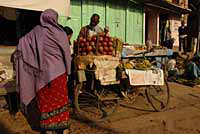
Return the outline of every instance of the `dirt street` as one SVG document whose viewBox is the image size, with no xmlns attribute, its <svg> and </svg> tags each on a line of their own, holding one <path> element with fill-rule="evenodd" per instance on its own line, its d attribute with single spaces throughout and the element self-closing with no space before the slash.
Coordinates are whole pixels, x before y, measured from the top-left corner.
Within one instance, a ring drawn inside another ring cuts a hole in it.
<svg viewBox="0 0 200 134">
<path fill-rule="evenodd" d="M 200 134 L 200 126 L 199 122 L 200 118 L 200 88 L 193 88 L 174 83 L 170 83 L 171 90 L 170 96 L 171 96 L 168 110 L 164 112 L 150 112 L 152 109 L 145 98 L 139 96 L 134 104 L 126 105 L 121 105 L 117 111 L 108 121 L 100 123 L 88 122 L 74 118 L 72 118 L 72 124 L 71 128 L 72 134 Z M 37 132 L 31 131 L 26 121 L 20 113 L 17 114 L 16 119 L 11 118 L 8 111 L 2 108 L 0 110 L 0 134 L 38 134 Z M 1 99 L 1 105 L 5 102 Z"/>
</svg>

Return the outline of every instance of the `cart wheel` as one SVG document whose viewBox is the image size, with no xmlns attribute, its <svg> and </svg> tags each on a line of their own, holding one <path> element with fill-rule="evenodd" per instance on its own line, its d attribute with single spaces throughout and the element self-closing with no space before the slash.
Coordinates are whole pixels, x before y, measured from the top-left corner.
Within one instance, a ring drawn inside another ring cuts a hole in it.
<svg viewBox="0 0 200 134">
<path fill-rule="evenodd" d="M 130 92 L 126 91 L 121 91 L 121 93 L 123 97 L 122 102 L 125 104 L 133 104 L 136 100 L 137 96 L 138 97 L 140 89 L 140 87 L 134 87 L 132 86 L 133 91 Z"/>
<path fill-rule="evenodd" d="M 75 106 L 77 113 L 82 117 L 80 118 L 85 118 L 89 120 L 97 121 L 101 121 L 105 119 L 115 111 L 118 105 L 119 104 L 117 99 L 110 99 L 106 98 L 104 92 L 99 93 L 98 94 L 96 90 L 93 91 L 89 90 L 87 92 L 86 87 L 86 83 L 81 83 L 77 85 L 75 89 Z"/>
<path fill-rule="evenodd" d="M 106 119 L 116 111 L 119 105 L 119 99 L 120 99 L 117 94 L 112 91 L 111 91 L 108 89 L 107 88 L 105 89 L 101 88 L 103 89 L 100 89 L 99 93 L 97 93 L 97 95 L 99 99 L 99 106 L 101 107 L 99 107 L 102 114 L 101 120 L 105 120 Z"/>
<path fill-rule="evenodd" d="M 86 88 L 86 83 L 82 82 L 84 83 L 80 83 L 76 85 L 75 90 L 75 95 L 74 100 L 76 111 L 81 117 L 82 118 L 84 118 L 92 120 L 97 120 L 101 118 L 101 113 L 99 109 L 99 104 L 98 97 L 92 93 L 90 92 L 92 91 L 87 91 Z"/>
<path fill-rule="evenodd" d="M 162 111 L 166 110 L 167 106 L 169 102 L 170 95 L 169 86 L 166 79 L 164 81 L 164 85 L 162 86 L 150 86 L 147 88 L 145 90 L 146 95 L 148 100 L 156 112 L 157 111 Z"/>
</svg>

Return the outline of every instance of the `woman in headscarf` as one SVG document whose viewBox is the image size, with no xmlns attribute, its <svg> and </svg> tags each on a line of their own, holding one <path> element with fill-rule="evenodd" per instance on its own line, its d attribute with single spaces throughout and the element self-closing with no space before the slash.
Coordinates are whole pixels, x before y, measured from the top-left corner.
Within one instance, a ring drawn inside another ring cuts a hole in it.
<svg viewBox="0 0 200 134">
<path fill-rule="evenodd" d="M 46 131 L 50 131 L 59 134 L 63 134 L 65 129 L 69 129 L 69 120 L 68 97 L 67 80 L 69 75 L 71 71 L 71 56 L 69 43 L 66 37 L 67 36 L 63 29 L 58 25 L 58 16 L 57 12 L 51 9 L 47 9 L 41 14 L 40 19 L 41 24 L 37 26 L 30 32 L 20 39 L 16 51 L 15 55 L 16 67 L 16 74 L 17 88 L 20 95 L 20 99 L 22 104 L 24 108 L 24 112 L 33 130 L 41 130 L 41 133 L 46 133 Z"/>
</svg>

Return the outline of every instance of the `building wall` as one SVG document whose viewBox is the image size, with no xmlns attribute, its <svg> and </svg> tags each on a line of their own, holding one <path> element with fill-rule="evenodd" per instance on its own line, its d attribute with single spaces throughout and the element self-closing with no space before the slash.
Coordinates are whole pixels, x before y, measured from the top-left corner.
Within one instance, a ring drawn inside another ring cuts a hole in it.
<svg viewBox="0 0 200 134">
<path fill-rule="evenodd" d="M 179 34 L 178 29 L 181 25 L 181 17 L 179 16 L 171 16 L 171 21 L 170 19 L 171 25 L 171 34 L 172 38 L 175 38 L 175 41 L 174 46 L 179 46 Z"/>
<path fill-rule="evenodd" d="M 80 0 L 71 0 L 70 3 L 71 1 L 70 9 L 71 7 L 70 14 L 71 14 L 69 19 L 65 18 L 67 17 L 59 16 L 59 23 L 63 25 L 64 26 L 69 26 L 73 29 L 74 33 L 73 32 L 72 40 L 75 40 L 76 39 L 78 35 L 83 22 L 82 19 L 82 4 Z"/>
<path fill-rule="evenodd" d="M 142 6 L 140 6 L 136 5 L 131 2 L 129 2 L 128 5 L 126 12 L 126 42 L 136 44 L 144 44 L 145 41 L 143 40 L 145 39 L 144 36 L 144 29 L 145 31 L 144 22 L 144 11 Z"/>
<path fill-rule="evenodd" d="M 179 0 L 179 5 L 183 8 L 188 8 L 188 0 Z"/>
<path fill-rule="evenodd" d="M 115 2 L 117 1 L 113 0 L 108 0 L 110 1 L 106 2 L 106 25 L 109 26 L 110 30 L 110 32 L 111 36 L 115 36 L 122 39 L 122 40 L 126 42 L 126 25 L 127 27 L 126 20 L 127 16 L 126 15 L 126 2 L 122 1 Z M 131 28 L 130 26 L 129 28 Z"/>
<path fill-rule="evenodd" d="M 14 20 L 15 22 L 16 18 L 16 9 L 12 8 L 4 7 L 0 7 L 0 15 L 4 17 L 9 20 Z"/>
<path fill-rule="evenodd" d="M 178 27 L 181 26 L 181 21 L 182 21 L 186 22 L 184 23 L 187 24 L 187 21 L 188 15 L 184 15 L 182 19 L 181 16 L 177 16 L 173 15 L 172 14 L 170 22 L 171 24 L 172 38 L 175 38 L 175 41 L 174 46 L 177 47 L 179 46 L 179 38 Z M 169 0 L 168 2 L 171 2 L 178 5 L 179 6 L 183 8 L 188 9 L 188 0 L 179 0 L 178 3 L 174 3 L 174 1 L 172 0 L 171 1 Z"/>
<path fill-rule="evenodd" d="M 109 0 L 110 1 L 94 0 L 71 0 L 71 14 L 70 19 L 66 19 L 65 17 L 59 17 L 59 23 L 65 26 L 69 26 L 73 28 L 74 34 L 72 40 L 76 39 L 79 33 L 81 27 L 89 24 L 91 15 L 94 13 L 96 13 L 100 15 L 100 25 L 103 29 L 106 25 L 110 27 L 110 32 L 112 37 L 116 37 L 120 38 L 125 42 L 132 44 L 144 44 L 144 29 L 143 25 L 144 19 L 143 20 L 144 13 L 143 9 L 145 9 L 141 6 L 135 5 L 127 0 L 123 1 Z"/>
<path fill-rule="evenodd" d="M 152 41 L 153 44 L 158 45 L 159 43 L 159 13 L 155 10 L 153 10 L 149 13 L 148 18 L 148 39 Z"/>
<path fill-rule="evenodd" d="M 145 12 L 148 12 L 148 17 L 149 15 L 148 22 L 148 39 L 150 39 L 151 40 L 153 44 L 160 45 L 160 29 L 159 25 L 160 21 L 160 16 L 161 12 L 163 14 L 168 14 L 169 16 L 170 27 L 171 33 L 171 37 L 175 39 L 175 41 L 174 46 L 177 47 L 179 46 L 179 34 L 178 29 L 180 25 L 181 27 L 181 16 L 176 15 L 172 13 L 168 12 L 164 10 L 159 10 L 161 9 L 155 8 L 145 7 Z"/>
<path fill-rule="evenodd" d="M 183 8 L 188 8 L 188 0 L 164 0 L 170 3 L 177 4 L 177 5 L 182 7 Z"/>
</svg>

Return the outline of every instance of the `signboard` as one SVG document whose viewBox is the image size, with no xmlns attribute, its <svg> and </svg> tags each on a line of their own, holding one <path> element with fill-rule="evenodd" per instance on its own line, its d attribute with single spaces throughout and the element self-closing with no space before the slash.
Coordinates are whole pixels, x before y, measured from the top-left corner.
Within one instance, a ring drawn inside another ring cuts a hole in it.
<svg viewBox="0 0 200 134">
<path fill-rule="evenodd" d="M 57 11 L 60 16 L 69 16 L 70 12 L 70 0 L 0 0 L 0 6 L 7 7 L 15 8 L 26 9 L 30 10 L 43 11 L 47 9 L 53 9 Z"/>
<path fill-rule="evenodd" d="M 126 73 L 128 74 L 130 82 L 130 85 L 137 86 L 144 85 L 142 86 L 147 85 L 157 85 L 161 86 L 164 85 L 164 75 L 163 70 L 159 69 L 143 70 L 130 69 L 126 69 Z"/>
</svg>

